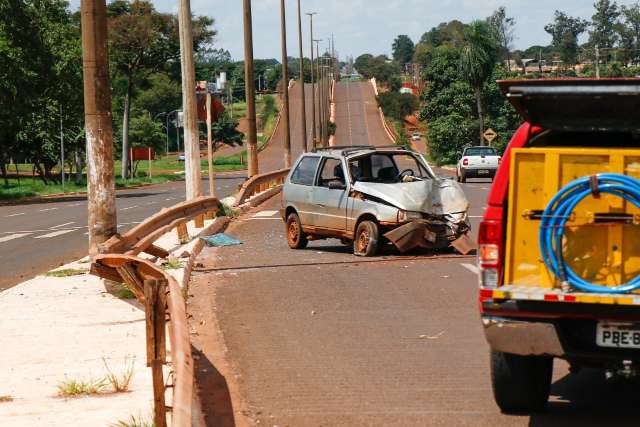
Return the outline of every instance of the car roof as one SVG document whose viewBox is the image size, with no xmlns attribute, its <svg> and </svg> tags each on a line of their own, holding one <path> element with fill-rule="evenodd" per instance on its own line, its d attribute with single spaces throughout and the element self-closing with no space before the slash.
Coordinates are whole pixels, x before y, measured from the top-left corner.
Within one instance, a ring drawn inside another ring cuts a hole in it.
<svg viewBox="0 0 640 427">
<path fill-rule="evenodd" d="M 310 154 L 331 156 L 344 157 L 352 157 L 352 156 L 378 152 L 391 153 L 395 152 L 404 153 L 413 153 L 413 152 L 403 147 L 395 145 L 385 146 L 362 145 L 360 146 L 338 146 L 323 148 L 317 148 L 311 153 L 307 153 Z"/>
</svg>

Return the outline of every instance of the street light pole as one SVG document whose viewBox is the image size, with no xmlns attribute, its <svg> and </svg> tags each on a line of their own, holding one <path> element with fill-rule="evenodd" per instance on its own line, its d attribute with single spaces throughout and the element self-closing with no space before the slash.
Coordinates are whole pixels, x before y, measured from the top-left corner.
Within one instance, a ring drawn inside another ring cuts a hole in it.
<svg viewBox="0 0 640 427">
<path fill-rule="evenodd" d="M 304 77 L 304 59 L 302 35 L 302 28 L 301 7 L 300 0 L 297 1 L 298 23 L 299 46 L 300 68 L 301 108 L 302 141 L 303 148 L 303 152 L 307 152 L 307 135 L 306 112 L 305 80 Z"/>
<path fill-rule="evenodd" d="M 63 125 L 62 104 L 60 104 L 60 133 L 61 155 L 61 179 L 62 191 L 64 192 L 65 181 L 64 162 L 64 140 Z"/>
<path fill-rule="evenodd" d="M 288 85 L 289 81 L 288 76 L 288 61 L 287 54 L 286 31 L 286 23 L 285 0 L 280 0 L 281 22 L 281 36 L 282 58 L 282 80 L 283 102 L 283 107 L 282 116 L 284 128 L 284 168 L 291 168 L 291 152 L 290 129 L 289 104 L 289 98 Z"/>
<path fill-rule="evenodd" d="M 316 130 L 316 121 L 315 90 L 314 70 L 313 35 L 313 16 L 317 14 L 315 11 L 310 13 L 306 13 L 310 19 L 310 33 L 311 61 L 311 79 L 312 111 L 312 143 L 314 149 L 316 146 L 317 135 Z"/>
<path fill-rule="evenodd" d="M 87 163 L 88 207 L 88 225 L 90 254 L 97 254 L 97 245 L 107 240 L 117 232 L 117 221 L 115 199 L 115 178 L 113 152 L 110 82 L 109 82 L 106 5 L 104 0 L 81 0 L 81 20 L 83 63 L 84 101 Z"/>
<path fill-rule="evenodd" d="M 244 34 L 245 72 L 245 91 L 247 114 L 247 123 L 248 127 L 247 144 L 248 178 L 258 174 L 259 168 L 258 164 L 256 119 L 255 102 L 255 90 L 254 71 L 253 50 L 252 25 L 251 0 L 243 0 Z"/>
<path fill-rule="evenodd" d="M 192 19 L 190 5 L 190 0 L 180 0 L 179 13 L 179 31 L 181 59 L 184 129 L 185 167 L 186 195 L 187 201 L 202 196 L 202 182 L 201 175 L 197 106 L 195 88 L 195 73 L 193 53 Z"/>
<path fill-rule="evenodd" d="M 316 60 L 317 64 L 316 68 L 317 84 L 317 95 L 316 93 L 317 101 L 317 109 L 317 117 L 318 120 L 317 125 L 317 132 L 318 140 L 321 141 L 321 122 L 322 124 L 321 115 L 321 86 L 322 82 L 320 70 L 320 63 L 321 59 L 319 53 L 319 42 L 323 40 L 320 39 L 315 39 L 312 41 L 316 43 Z M 315 113 L 314 118 L 315 120 Z"/>
</svg>

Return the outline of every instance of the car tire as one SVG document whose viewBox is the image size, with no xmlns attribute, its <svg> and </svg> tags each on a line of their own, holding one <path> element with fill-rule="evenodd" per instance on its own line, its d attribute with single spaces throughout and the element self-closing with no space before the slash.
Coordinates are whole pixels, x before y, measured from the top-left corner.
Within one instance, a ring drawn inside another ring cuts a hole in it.
<svg viewBox="0 0 640 427">
<path fill-rule="evenodd" d="M 353 242 L 354 254 L 358 256 L 371 257 L 377 253 L 379 245 L 379 230 L 377 224 L 372 221 L 366 220 L 359 223 L 356 230 L 355 237 Z"/>
<path fill-rule="evenodd" d="M 286 226 L 287 243 L 291 249 L 303 249 L 307 246 L 308 242 L 307 237 L 302 229 L 302 226 L 298 214 L 294 212 L 287 217 Z"/>
<path fill-rule="evenodd" d="M 460 182 L 462 183 L 466 183 L 466 175 L 464 171 L 462 171 L 460 175 Z"/>
<path fill-rule="evenodd" d="M 495 400 L 503 413 L 528 413 L 539 412 L 543 410 L 549 398 L 553 367 L 553 358 L 544 356 L 523 356 L 495 351 L 491 351 L 491 377 L 494 396 Z"/>
</svg>

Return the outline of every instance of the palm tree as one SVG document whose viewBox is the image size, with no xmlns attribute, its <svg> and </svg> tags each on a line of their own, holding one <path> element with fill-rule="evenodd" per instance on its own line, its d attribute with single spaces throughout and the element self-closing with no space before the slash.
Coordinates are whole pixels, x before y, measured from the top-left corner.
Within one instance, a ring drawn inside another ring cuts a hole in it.
<svg viewBox="0 0 640 427">
<path fill-rule="evenodd" d="M 484 124 L 485 120 L 482 102 L 482 88 L 491 76 L 498 56 L 498 47 L 488 24 L 483 21 L 474 21 L 464 30 L 464 44 L 461 51 L 459 69 L 463 76 L 474 90 L 477 104 L 478 115 L 480 126 L 480 145 L 484 145 Z"/>
</svg>

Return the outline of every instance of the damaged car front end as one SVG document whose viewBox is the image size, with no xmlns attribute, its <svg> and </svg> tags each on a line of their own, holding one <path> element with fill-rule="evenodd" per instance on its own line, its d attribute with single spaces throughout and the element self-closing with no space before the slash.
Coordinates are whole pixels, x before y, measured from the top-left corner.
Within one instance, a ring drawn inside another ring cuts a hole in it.
<svg viewBox="0 0 640 427">
<path fill-rule="evenodd" d="M 463 191 L 455 181 L 434 176 L 430 179 L 410 181 L 416 178 L 411 178 L 399 183 L 385 183 L 355 182 L 353 188 L 367 203 L 384 205 L 385 209 L 376 210 L 381 228 L 381 234 L 401 252 L 406 252 L 417 248 L 432 249 L 444 249 L 452 246 L 464 255 L 474 249 L 474 243 L 469 237 L 470 226 L 468 216 L 468 202 Z M 395 219 L 388 208 L 396 209 Z"/>
</svg>

